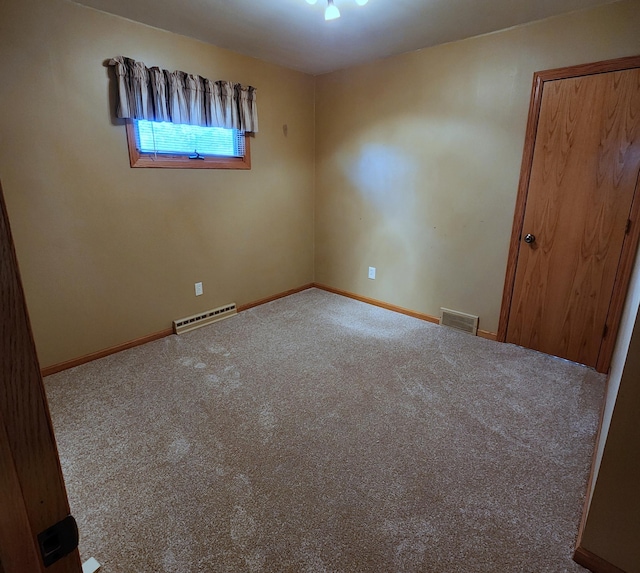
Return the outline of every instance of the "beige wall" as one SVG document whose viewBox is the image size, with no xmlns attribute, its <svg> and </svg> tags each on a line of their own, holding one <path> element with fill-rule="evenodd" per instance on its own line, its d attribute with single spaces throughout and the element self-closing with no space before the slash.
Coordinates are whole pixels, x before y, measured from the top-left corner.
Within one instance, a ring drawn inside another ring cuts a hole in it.
<svg viewBox="0 0 640 573">
<path fill-rule="evenodd" d="M 3 0 L 0 8 L 0 177 L 4 188 L 41 364 L 47 366 L 171 327 L 171 320 L 233 301 L 242 305 L 313 281 L 314 77 L 222 50 L 194 40 L 138 24 L 60 0 Z M 149 64 L 252 85 L 258 88 L 260 132 L 252 141 L 252 171 L 130 169 L 124 127 L 113 122 L 108 71 L 103 62 L 116 55 L 125 55 Z M 204 282 L 204 296 L 195 298 L 194 282 Z M 288 136 L 283 134 L 282 124 L 288 124 Z"/>
<path fill-rule="evenodd" d="M 593 471 L 594 475 L 598 475 L 606 440 L 609 430 L 629 350 L 634 328 L 640 305 L 640 249 L 636 257 L 634 271 L 630 280 L 629 289 L 617 338 L 607 382 L 605 401 L 602 417 L 599 440 L 596 446 Z M 589 494 L 591 499 L 593 492 L 593 486 Z"/>
<path fill-rule="evenodd" d="M 441 306 L 479 315 L 481 329 L 496 332 L 532 82 L 533 71 L 631 55 L 640 53 L 640 2 L 622 2 L 498 33 L 415 52 L 319 77 L 316 90 L 316 282 L 436 316 Z M 367 266 L 377 266 L 377 280 L 367 280 Z"/>
<path fill-rule="evenodd" d="M 632 337 L 609 430 L 601 464 L 582 541 L 583 547 L 613 564 L 627 573 L 640 573 L 640 457 L 638 453 L 640 441 L 640 315 L 638 315 Z"/>
</svg>

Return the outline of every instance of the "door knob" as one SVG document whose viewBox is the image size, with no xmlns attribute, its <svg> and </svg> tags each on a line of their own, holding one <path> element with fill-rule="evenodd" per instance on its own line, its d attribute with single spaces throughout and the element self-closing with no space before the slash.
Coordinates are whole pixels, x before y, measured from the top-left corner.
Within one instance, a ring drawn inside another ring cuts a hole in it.
<svg viewBox="0 0 640 573">
<path fill-rule="evenodd" d="M 531 244 L 535 242 L 536 239 L 534 235 L 530 233 L 529 233 L 524 237 L 524 241 L 528 244 Z"/>
</svg>

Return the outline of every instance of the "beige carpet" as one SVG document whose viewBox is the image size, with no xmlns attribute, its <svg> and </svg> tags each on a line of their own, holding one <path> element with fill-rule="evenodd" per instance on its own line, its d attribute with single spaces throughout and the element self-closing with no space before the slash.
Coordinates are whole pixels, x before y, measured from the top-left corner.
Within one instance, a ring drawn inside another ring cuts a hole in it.
<svg viewBox="0 0 640 573">
<path fill-rule="evenodd" d="M 586 368 L 528 350 L 484 340 L 314 289 L 262 306 L 203 329 L 151 343 L 47 378 L 45 382 L 73 512 L 79 523 L 83 560 L 93 555 L 106 573 L 273 572 L 585 572 L 571 560 L 587 479 L 605 378 Z"/>
</svg>

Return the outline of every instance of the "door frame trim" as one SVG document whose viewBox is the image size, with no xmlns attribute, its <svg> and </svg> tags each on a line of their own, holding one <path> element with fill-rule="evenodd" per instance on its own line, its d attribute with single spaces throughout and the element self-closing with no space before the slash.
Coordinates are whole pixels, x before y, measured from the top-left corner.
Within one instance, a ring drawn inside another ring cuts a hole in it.
<svg viewBox="0 0 640 573">
<path fill-rule="evenodd" d="M 621 58 L 548 70 L 534 72 L 521 169 L 506 269 L 497 336 L 497 341 L 506 342 L 509 318 L 516 276 L 516 270 L 522 234 L 537 131 L 545 82 L 631 69 L 640 68 L 640 55 Z M 617 270 L 612 297 L 606 323 L 608 327 L 608 331 L 601 344 L 596 369 L 601 372 L 608 372 L 622 315 L 627 289 L 640 236 L 640 225 L 633 224 L 630 233 L 625 236 L 620 262 Z M 631 211 L 632 221 L 637 222 L 640 216 L 640 200 L 637 196 L 638 186 L 637 184 Z"/>
</svg>

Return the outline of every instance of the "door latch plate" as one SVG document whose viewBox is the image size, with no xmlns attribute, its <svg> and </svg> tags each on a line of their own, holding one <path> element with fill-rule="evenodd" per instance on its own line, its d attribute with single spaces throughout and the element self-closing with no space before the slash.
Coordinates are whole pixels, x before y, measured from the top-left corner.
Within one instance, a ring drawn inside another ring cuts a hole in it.
<svg viewBox="0 0 640 573">
<path fill-rule="evenodd" d="M 37 536 L 41 554 L 45 568 L 48 567 L 70 553 L 77 548 L 79 539 L 77 524 L 73 516 L 69 515 L 61 521 L 42 532 Z"/>
</svg>

